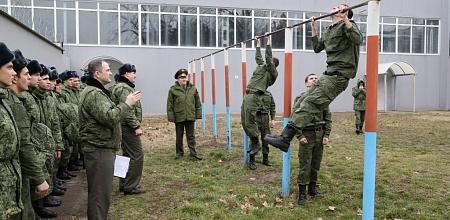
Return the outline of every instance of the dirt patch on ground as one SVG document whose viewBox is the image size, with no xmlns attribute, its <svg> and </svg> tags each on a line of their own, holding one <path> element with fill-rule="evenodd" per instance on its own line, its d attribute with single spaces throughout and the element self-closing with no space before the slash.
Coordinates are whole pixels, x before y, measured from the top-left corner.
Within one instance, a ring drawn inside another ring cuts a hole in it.
<svg viewBox="0 0 450 220">
<path fill-rule="evenodd" d="M 72 179 L 64 182 L 67 187 L 65 195 L 56 197 L 62 200 L 61 206 L 52 208 L 48 208 L 55 211 L 59 214 L 57 219 L 68 220 L 82 220 L 87 219 L 87 182 L 85 170 L 75 172 L 78 176 Z"/>
</svg>

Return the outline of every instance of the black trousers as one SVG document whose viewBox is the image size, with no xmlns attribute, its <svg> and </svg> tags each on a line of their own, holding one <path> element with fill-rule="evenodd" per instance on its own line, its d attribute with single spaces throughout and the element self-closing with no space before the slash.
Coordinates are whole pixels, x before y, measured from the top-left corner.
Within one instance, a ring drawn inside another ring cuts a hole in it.
<svg viewBox="0 0 450 220">
<path fill-rule="evenodd" d="M 175 123 L 176 131 L 176 153 L 179 154 L 183 155 L 184 153 L 183 144 L 183 140 L 184 130 L 186 130 L 186 137 L 188 145 L 190 152 L 191 155 L 197 155 L 195 148 L 196 147 L 195 136 L 195 132 L 194 127 L 195 121 L 183 121 L 185 122 L 181 122 Z"/>
</svg>

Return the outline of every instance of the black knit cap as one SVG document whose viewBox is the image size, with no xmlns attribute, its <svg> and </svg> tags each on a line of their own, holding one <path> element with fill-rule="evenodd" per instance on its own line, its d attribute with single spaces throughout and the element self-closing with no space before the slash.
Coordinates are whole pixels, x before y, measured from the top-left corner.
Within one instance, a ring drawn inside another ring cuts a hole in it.
<svg viewBox="0 0 450 220">
<path fill-rule="evenodd" d="M 176 72 L 175 77 L 175 79 L 178 79 L 180 77 L 186 77 L 188 75 L 188 71 L 185 69 L 180 69 Z"/>
<path fill-rule="evenodd" d="M 21 51 L 17 49 L 18 50 L 13 51 L 12 53 L 14 54 L 15 60 L 13 62 L 13 67 L 14 71 L 18 74 L 28 65 L 28 60 L 23 56 Z"/>
<path fill-rule="evenodd" d="M 40 64 L 40 65 L 42 69 L 41 73 L 40 74 L 41 77 L 47 75 L 49 75 L 50 71 L 49 70 L 44 64 Z"/>
<path fill-rule="evenodd" d="M 27 67 L 29 71 L 29 73 L 30 75 L 39 74 L 42 72 L 42 69 L 40 65 L 37 60 L 32 60 L 28 63 Z"/>
<path fill-rule="evenodd" d="M 126 73 L 127 72 L 136 72 L 136 70 L 135 66 L 128 63 L 123 64 L 121 67 L 120 66 L 118 70 L 120 75 L 122 75 Z"/>
<path fill-rule="evenodd" d="M 14 60 L 15 58 L 14 54 L 13 54 L 3 42 L 0 42 L 0 67 L 1 67 L 6 64 Z"/>
</svg>

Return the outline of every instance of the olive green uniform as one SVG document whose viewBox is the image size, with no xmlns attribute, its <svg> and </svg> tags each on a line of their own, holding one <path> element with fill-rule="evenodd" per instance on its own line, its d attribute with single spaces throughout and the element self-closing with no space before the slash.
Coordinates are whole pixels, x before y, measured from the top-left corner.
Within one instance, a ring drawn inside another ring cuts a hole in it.
<svg viewBox="0 0 450 220">
<path fill-rule="evenodd" d="M 354 104 L 353 109 L 355 112 L 356 119 L 355 120 L 355 124 L 356 126 L 359 131 L 358 127 L 359 125 L 362 129 L 365 120 L 366 102 L 366 89 L 365 84 L 363 79 L 358 79 L 357 86 L 353 87 L 352 90 L 352 95 L 354 98 Z M 363 89 L 359 89 L 359 85 L 362 81 L 364 87 Z"/>
<path fill-rule="evenodd" d="M 184 130 L 186 130 L 186 137 L 191 156 L 192 155 L 197 155 L 196 149 L 195 135 L 194 124 L 196 119 L 202 119 L 201 104 L 199 95 L 197 90 L 195 86 L 189 82 L 187 82 L 184 88 L 180 86 L 178 82 L 169 89 L 166 108 L 168 120 L 170 122 L 174 122 L 176 127 L 176 155 L 184 155 L 183 142 L 183 138 Z"/>
<path fill-rule="evenodd" d="M 0 219 L 6 219 L 5 211 L 9 209 L 11 210 L 11 219 L 20 219 L 23 206 L 21 199 L 21 169 L 19 159 L 19 141 L 20 135 L 12 111 L 6 101 L 8 94 L 8 90 L 0 85 L 0 138 L 1 136 L 0 152 Z"/>
<path fill-rule="evenodd" d="M 298 131 L 301 131 L 313 122 L 315 115 L 321 114 L 337 96 L 347 88 L 349 80 L 355 77 L 358 68 L 360 45 L 363 39 L 361 34 L 356 24 L 351 20 L 352 27 L 347 29 L 345 22 L 342 20 L 331 26 L 327 27 L 320 40 L 317 36 L 312 37 L 313 48 L 316 53 L 326 50 L 327 56 L 327 69 L 322 77 L 305 93 L 305 97 L 298 108 L 293 111 L 289 119 L 288 125 Z"/>
<path fill-rule="evenodd" d="M 261 135 L 262 143 L 262 150 L 263 154 L 269 154 L 269 149 L 268 144 L 264 139 L 265 135 L 271 133 L 270 128 L 270 121 L 275 119 L 276 112 L 275 108 L 276 108 L 275 104 L 274 99 L 271 92 L 267 90 L 264 94 L 260 96 L 261 103 L 260 107 L 256 113 L 256 122 Z"/>
<path fill-rule="evenodd" d="M 142 117 L 142 107 L 140 101 L 138 101 L 131 107 L 127 116 L 121 120 L 122 136 L 122 144 L 123 156 L 129 157 L 130 161 L 128 171 L 126 177 L 120 179 L 120 184 L 119 188 L 125 191 L 129 191 L 139 186 L 142 175 L 144 156 L 140 136 L 136 135 L 135 131 L 141 127 Z M 118 82 L 112 91 L 111 98 L 115 104 L 124 103 L 128 95 L 135 92 L 135 85 L 126 78 L 122 76 L 119 76 Z"/>
<path fill-rule="evenodd" d="M 256 51 L 255 58 L 257 65 L 258 65 L 254 71 L 252 76 L 247 86 L 246 94 L 243 99 L 243 102 L 241 106 L 241 122 L 244 130 L 249 137 L 253 140 L 258 140 L 259 130 L 256 121 L 257 116 L 257 112 L 261 105 L 261 101 L 259 96 L 265 93 L 266 89 L 270 86 L 274 84 L 278 76 L 278 73 L 272 59 L 272 50 L 270 45 L 267 44 L 265 54 L 265 62 L 263 59 L 261 53 L 261 48 L 257 46 Z"/>
<path fill-rule="evenodd" d="M 69 87 L 62 85 L 61 93 L 58 97 L 61 103 L 65 103 L 69 105 L 73 105 L 73 107 L 67 106 L 59 109 L 60 111 L 60 115 L 63 114 L 66 119 L 68 116 L 72 116 L 73 114 L 78 115 L 78 109 L 79 97 L 77 89 L 73 87 Z M 67 129 L 63 129 L 63 136 L 65 149 L 62 153 L 61 158 L 61 166 L 67 166 L 68 163 L 78 157 L 79 150 L 78 141 L 77 137 L 70 139 L 70 137 L 74 137 L 73 135 L 69 134 Z M 78 116 L 72 118 L 68 118 L 70 121 L 64 125 L 68 125 L 76 127 L 78 130 L 78 122 L 79 124 Z M 75 113 L 74 114 L 73 109 L 75 109 Z"/>
<path fill-rule="evenodd" d="M 42 168 L 43 164 L 38 161 L 38 153 L 34 145 L 31 141 L 31 119 L 22 102 L 26 98 L 8 89 L 8 96 L 6 100 L 7 103 L 11 109 L 18 127 L 20 134 L 20 145 L 19 156 L 22 174 L 22 202 L 24 206 L 22 213 L 22 219 L 34 219 L 35 217 L 31 202 L 30 185 L 30 180 L 35 185 L 39 185 L 46 181 Z"/>
<path fill-rule="evenodd" d="M 106 220 L 108 215 L 113 179 L 115 154 L 119 147 L 122 139 L 120 122 L 128 113 L 130 108 L 127 104 L 123 103 L 116 105 L 110 98 L 110 94 L 99 81 L 90 77 L 86 82 L 87 85 L 80 96 L 79 112 L 80 126 L 80 140 L 83 147 L 84 157 L 88 186 L 88 198 L 87 211 L 88 219 Z"/>
</svg>

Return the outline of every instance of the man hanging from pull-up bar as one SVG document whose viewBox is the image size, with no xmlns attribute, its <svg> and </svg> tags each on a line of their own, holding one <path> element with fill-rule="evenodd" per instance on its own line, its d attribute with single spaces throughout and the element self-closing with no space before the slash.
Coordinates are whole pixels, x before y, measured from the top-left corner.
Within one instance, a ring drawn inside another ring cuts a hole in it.
<svg viewBox="0 0 450 220">
<path fill-rule="evenodd" d="M 265 33 L 265 37 L 267 41 L 265 56 L 265 62 L 263 59 L 261 53 L 261 45 L 259 37 L 257 35 L 255 38 L 257 44 L 255 58 L 257 65 L 258 65 L 254 71 L 249 83 L 246 88 L 246 94 L 243 99 L 243 102 L 241 106 L 241 122 L 244 130 L 251 140 L 250 148 L 248 152 L 250 155 L 250 169 L 255 170 L 256 166 L 254 162 L 255 156 L 261 149 L 261 145 L 259 142 L 259 132 L 256 120 L 256 114 L 261 105 L 259 96 L 264 94 L 267 88 L 275 83 L 278 76 L 276 68 L 279 64 L 279 60 L 275 57 L 272 57 L 271 42 L 269 33 Z"/>
<path fill-rule="evenodd" d="M 316 83 L 305 93 L 305 97 L 299 107 L 292 112 L 289 121 L 282 134 L 278 136 L 274 135 L 266 135 L 265 139 L 268 143 L 285 152 L 289 151 L 290 142 L 298 131 L 303 130 L 306 126 L 314 121 L 315 115 L 321 114 L 337 96 L 347 88 L 350 79 L 355 78 L 359 61 L 360 45 L 363 40 L 362 35 L 354 21 L 350 20 L 353 16 L 353 10 L 345 10 L 349 5 L 342 4 L 333 8 L 330 13 L 338 12 L 331 16 L 332 21 L 332 25 L 327 27 L 321 38 L 318 38 L 316 24 L 314 17 L 310 17 L 312 29 L 312 40 L 314 51 L 318 53 L 325 49 L 327 56 L 327 69 Z"/>
</svg>

